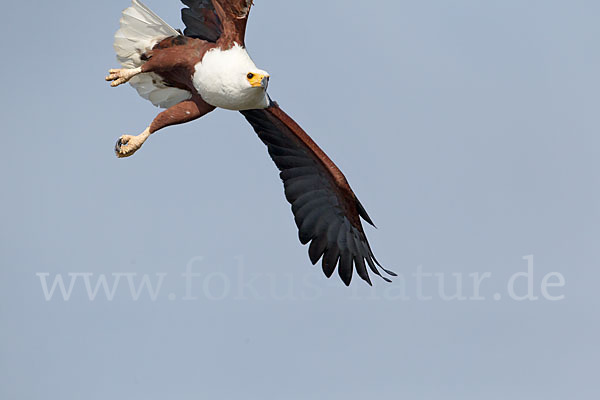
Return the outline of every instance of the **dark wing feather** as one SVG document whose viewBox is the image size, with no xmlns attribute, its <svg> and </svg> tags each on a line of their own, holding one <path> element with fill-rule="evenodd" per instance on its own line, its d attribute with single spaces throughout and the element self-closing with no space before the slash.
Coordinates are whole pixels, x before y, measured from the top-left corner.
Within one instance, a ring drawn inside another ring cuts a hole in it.
<svg viewBox="0 0 600 400">
<path fill-rule="evenodd" d="M 393 272 L 383 269 L 375 258 L 365 235 L 360 218 L 372 224 L 371 220 L 351 189 L 342 173 L 327 156 L 302 129 L 274 103 L 268 109 L 241 111 L 260 138 L 267 146 L 269 154 L 281 172 L 280 176 L 283 182 L 286 198 L 290 202 L 299 232 L 299 239 L 304 245 L 310 242 L 309 255 L 311 261 L 314 265 L 322 258 L 322 267 L 326 276 L 330 278 L 337 266 L 339 275 L 346 285 L 350 284 L 355 268 L 359 277 L 371 284 L 366 265 L 377 275 L 388 281 L 380 272 L 377 266 L 390 275 L 395 276 Z"/>
<path fill-rule="evenodd" d="M 182 3 L 188 7 L 182 9 L 182 19 L 187 28 L 184 31 L 184 35 L 205 40 L 219 44 L 222 48 L 230 48 L 235 43 L 244 45 L 245 32 L 248 15 L 252 4 L 252 0 L 182 0 Z"/>
<path fill-rule="evenodd" d="M 182 0 L 182 3 L 189 7 L 181 9 L 182 15 L 182 19 L 186 27 L 183 34 L 186 36 L 197 38 L 216 43 L 222 33 L 222 27 L 221 22 L 216 12 L 211 0 Z"/>
</svg>

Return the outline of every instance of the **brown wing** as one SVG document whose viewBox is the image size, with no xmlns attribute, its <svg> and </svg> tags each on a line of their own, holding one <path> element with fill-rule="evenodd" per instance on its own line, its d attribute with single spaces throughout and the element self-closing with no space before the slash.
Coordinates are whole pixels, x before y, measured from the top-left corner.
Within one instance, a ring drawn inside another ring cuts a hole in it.
<svg viewBox="0 0 600 400">
<path fill-rule="evenodd" d="M 182 10 L 182 19 L 186 27 L 184 35 L 201 39 L 216 43 L 223 48 L 231 48 L 235 42 L 243 46 L 247 20 L 252 3 L 252 0 L 181 0 L 187 7 Z"/>
<path fill-rule="evenodd" d="M 390 276 L 397 276 L 392 272 L 384 269 L 375 258 L 368 242 L 359 217 L 372 224 L 371 220 L 357 198 L 340 170 L 304 131 L 301 127 L 279 108 L 275 102 L 268 109 L 241 111 L 261 139 L 267 146 L 269 154 L 281 172 L 280 176 L 284 184 L 286 198 L 292 206 L 292 210 L 299 233 L 300 241 L 304 244 L 311 242 L 309 249 L 309 257 L 314 265 L 322 258 L 322 268 L 327 277 L 331 277 L 337 265 L 339 275 L 345 284 L 349 286 L 354 268 L 361 278 L 371 284 L 366 265 L 377 275 L 388 281 L 379 271 L 377 265 Z"/>
</svg>

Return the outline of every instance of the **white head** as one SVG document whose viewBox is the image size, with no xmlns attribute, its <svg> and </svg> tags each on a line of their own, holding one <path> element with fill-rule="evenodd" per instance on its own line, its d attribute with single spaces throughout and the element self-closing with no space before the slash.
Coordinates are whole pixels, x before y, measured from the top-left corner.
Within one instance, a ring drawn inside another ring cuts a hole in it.
<svg viewBox="0 0 600 400">
<path fill-rule="evenodd" d="M 267 107 L 269 103 L 266 92 L 269 80 L 269 75 L 266 71 L 258 69 L 243 47 L 236 45 L 230 49 L 222 50 L 217 48 L 209 51 L 205 54 L 202 61 L 196 65 L 196 72 L 194 76 L 194 85 L 205 101 L 214 106 L 234 110 L 241 110 Z"/>
</svg>

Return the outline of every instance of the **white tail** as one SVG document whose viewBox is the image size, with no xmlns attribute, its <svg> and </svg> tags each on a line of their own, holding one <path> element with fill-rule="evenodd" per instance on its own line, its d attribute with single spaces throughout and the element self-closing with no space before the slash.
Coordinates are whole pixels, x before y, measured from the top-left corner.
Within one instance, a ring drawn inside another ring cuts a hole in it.
<svg viewBox="0 0 600 400">
<path fill-rule="evenodd" d="M 136 68 L 142 65 L 141 55 L 150 50 L 160 41 L 164 38 L 181 35 L 179 33 L 138 0 L 133 0 L 132 6 L 124 10 L 120 22 L 120 28 L 115 35 L 114 48 L 117 54 L 117 59 L 124 68 Z M 152 102 L 155 106 L 167 108 L 188 99 L 193 95 L 188 91 L 176 88 L 167 87 L 159 76 L 153 73 L 145 73 L 133 77 L 129 82 L 138 92 L 140 96 Z"/>
</svg>

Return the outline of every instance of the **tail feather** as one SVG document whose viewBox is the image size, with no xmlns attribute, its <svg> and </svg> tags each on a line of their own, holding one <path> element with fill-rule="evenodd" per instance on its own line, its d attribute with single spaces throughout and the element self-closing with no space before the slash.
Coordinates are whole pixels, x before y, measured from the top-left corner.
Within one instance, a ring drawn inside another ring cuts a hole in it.
<svg viewBox="0 0 600 400">
<path fill-rule="evenodd" d="M 133 4 L 132 15 L 138 14 L 141 18 L 141 20 L 146 21 L 153 22 L 155 26 L 160 26 L 167 30 L 171 32 L 168 36 L 180 34 L 161 18 L 153 12 L 145 5 L 138 0 L 133 0 Z"/>
<path fill-rule="evenodd" d="M 125 68 L 136 68 L 144 64 L 140 56 L 150 50 L 160 41 L 168 37 L 177 36 L 181 34 L 173 28 L 138 0 L 133 0 L 131 6 L 123 11 L 120 21 L 120 28 L 115 35 L 114 48 L 119 62 Z M 152 102 L 155 106 L 167 108 L 191 97 L 191 93 L 185 90 L 167 87 L 159 76 L 153 73 L 144 73 L 131 79 L 130 83 L 138 92 L 140 96 Z"/>
</svg>

